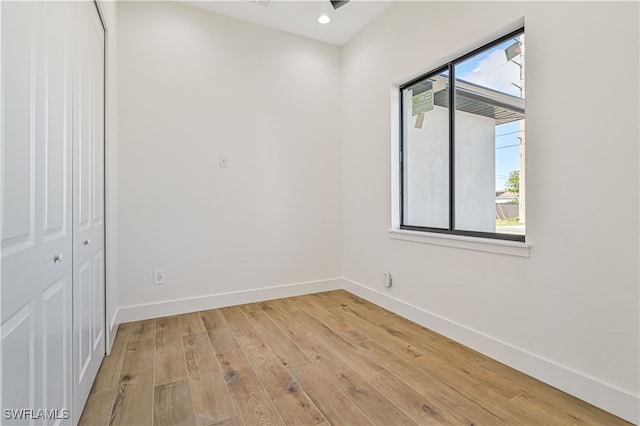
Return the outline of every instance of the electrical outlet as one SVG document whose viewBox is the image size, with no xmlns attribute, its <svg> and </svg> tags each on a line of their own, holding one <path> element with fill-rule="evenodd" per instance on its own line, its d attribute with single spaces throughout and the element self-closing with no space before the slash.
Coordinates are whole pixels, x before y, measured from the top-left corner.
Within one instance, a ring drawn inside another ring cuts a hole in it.
<svg viewBox="0 0 640 426">
<path fill-rule="evenodd" d="M 219 157 L 219 166 L 223 168 L 225 168 L 229 166 L 229 160 L 228 156 L 224 155 L 223 155 Z"/>
<path fill-rule="evenodd" d="M 385 271 L 383 274 L 383 286 L 388 288 L 392 286 L 391 266 L 387 265 L 386 264 Z"/>
<path fill-rule="evenodd" d="M 156 285 L 160 285 L 165 284 L 165 278 L 166 280 L 165 271 L 163 270 L 153 270 L 153 284 Z"/>
</svg>

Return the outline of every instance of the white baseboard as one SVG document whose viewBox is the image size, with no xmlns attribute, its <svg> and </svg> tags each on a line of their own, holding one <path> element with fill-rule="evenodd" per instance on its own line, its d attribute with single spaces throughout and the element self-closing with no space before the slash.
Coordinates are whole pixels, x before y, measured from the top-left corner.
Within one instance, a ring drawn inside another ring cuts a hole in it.
<svg viewBox="0 0 640 426">
<path fill-rule="evenodd" d="M 108 331 L 106 335 L 107 336 L 106 347 L 106 355 L 110 355 L 117 332 L 119 327 L 118 316 L 119 309 L 117 307 L 108 324 Z"/>
<path fill-rule="evenodd" d="M 117 321 L 119 313 L 119 308 L 116 308 L 116 309 L 113 314 L 109 324 L 109 328 L 112 330 L 113 330 L 115 326 L 117 328 L 119 324 L 119 322 Z"/>
<path fill-rule="evenodd" d="M 429 312 L 423 309 L 362 285 L 348 279 L 342 279 L 342 288 L 375 304 L 413 321 L 464 345 L 561 390 L 635 424 L 640 422 L 640 398 L 624 391 L 538 356 Z"/>
<path fill-rule="evenodd" d="M 222 293 L 196 297 L 145 304 L 121 307 L 118 310 L 117 322 L 122 323 L 199 311 L 256 302 L 340 289 L 342 288 L 342 279 L 336 278 L 323 280 L 283 285 L 233 292 Z"/>
</svg>

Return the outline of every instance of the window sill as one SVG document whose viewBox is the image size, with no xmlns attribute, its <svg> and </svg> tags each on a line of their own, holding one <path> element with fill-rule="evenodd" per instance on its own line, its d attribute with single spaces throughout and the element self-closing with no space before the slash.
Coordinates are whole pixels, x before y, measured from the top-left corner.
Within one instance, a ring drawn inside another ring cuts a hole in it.
<svg viewBox="0 0 640 426">
<path fill-rule="evenodd" d="M 437 245 L 501 254 L 528 258 L 530 254 L 531 243 L 521 242 L 455 235 L 395 229 L 390 229 L 389 234 L 392 239 L 408 241 L 420 243 Z"/>
</svg>

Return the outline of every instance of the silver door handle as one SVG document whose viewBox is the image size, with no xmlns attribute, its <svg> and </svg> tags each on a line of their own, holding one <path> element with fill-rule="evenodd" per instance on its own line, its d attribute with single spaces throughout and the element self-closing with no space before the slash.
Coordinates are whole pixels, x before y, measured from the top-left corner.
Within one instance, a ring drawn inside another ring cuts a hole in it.
<svg viewBox="0 0 640 426">
<path fill-rule="evenodd" d="M 83 245 L 85 246 L 89 246 L 90 244 L 90 240 L 85 240 L 84 242 L 83 240 Z"/>
<path fill-rule="evenodd" d="M 59 254 L 54 254 L 53 259 L 54 263 L 58 263 L 62 262 L 63 258 L 63 257 L 62 253 L 57 253 Z"/>
</svg>

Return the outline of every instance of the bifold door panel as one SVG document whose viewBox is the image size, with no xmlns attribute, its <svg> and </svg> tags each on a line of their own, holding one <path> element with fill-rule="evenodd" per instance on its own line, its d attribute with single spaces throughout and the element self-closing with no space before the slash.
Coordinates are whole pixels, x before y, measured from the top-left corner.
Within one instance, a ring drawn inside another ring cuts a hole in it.
<svg viewBox="0 0 640 426">
<path fill-rule="evenodd" d="M 2 270 L 0 334 L 1 342 L 1 422 L 9 424 L 68 424 L 77 421 L 94 377 L 104 353 L 104 94 L 104 32 L 95 5 L 90 2 L 4 2 L 0 3 L 2 42 L 1 201 L 1 252 Z M 76 189 L 81 182 L 83 186 L 83 202 L 87 204 L 86 225 L 81 231 L 76 209 L 79 199 Z M 76 313 L 80 293 L 84 297 L 83 320 L 79 322 Z M 81 282 L 76 279 L 83 264 L 88 264 L 89 273 Z M 80 330 L 86 335 L 87 345 L 79 350 Z M 82 362 L 88 365 L 82 378 L 78 366 Z M 78 149 L 84 150 L 84 156 L 78 157 Z M 83 169 L 85 174 L 79 177 L 77 169 Z M 84 360 L 74 358 L 82 352 Z"/>
</svg>

